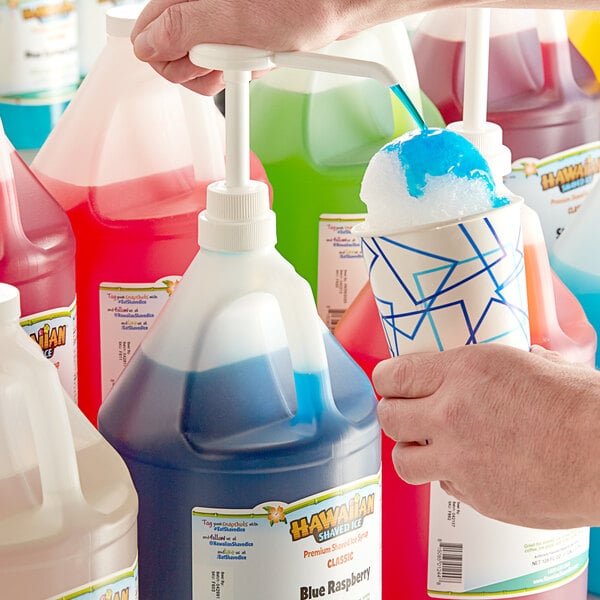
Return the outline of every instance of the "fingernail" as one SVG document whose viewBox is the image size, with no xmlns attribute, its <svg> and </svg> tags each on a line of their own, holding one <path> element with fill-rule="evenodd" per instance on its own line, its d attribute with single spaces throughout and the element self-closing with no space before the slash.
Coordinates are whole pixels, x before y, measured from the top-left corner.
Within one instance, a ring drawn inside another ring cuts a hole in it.
<svg viewBox="0 0 600 600">
<path fill-rule="evenodd" d="M 152 29 L 148 30 L 144 30 L 137 35 L 133 43 L 134 51 L 136 55 L 139 59 L 146 60 L 150 59 L 155 55 L 154 38 Z"/>
</svg>

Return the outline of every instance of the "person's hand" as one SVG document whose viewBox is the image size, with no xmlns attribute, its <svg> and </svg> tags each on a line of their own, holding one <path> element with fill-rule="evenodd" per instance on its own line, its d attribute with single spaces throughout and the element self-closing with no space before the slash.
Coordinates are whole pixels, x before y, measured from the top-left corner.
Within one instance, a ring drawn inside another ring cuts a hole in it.
<svg viewBox="0 0 600 600">
<path fill-rule="evenodd" d="M 333 41 L 373 24 L 359 7 L 362 3 L 343 0 L 296 0 L 292 2 L 277 0 L 151 0 L 139 16 L 131 35 L 135 53 L 138 58 L 151 64 L 155 70 L 169 80 L 206 95 L 212 95 L 222 88 L 221 72 L 199 68 L 189 61 L 188 52 L 196 44 L 207 43 L 236 44 L 276 51 L 313 50 L 323 47 Z M 387 15 L 376 15 L 380 23 Z M 364 2 L 365 6 L 379 2 Z"/>
<path fill-rule="evenodd" d="M 445 491 L 487 516 L 514 524 L 538 528 L 566 528 L 600 524 L 600 506 L 597 499 L 600 492 L 600 372 L 564 361 L 555 353 L 536 347 L 529 353 L 502 345 L 484 344 L 435 353 L 414 354 L 382 361 L 373 371 L 373 384 L 382 399 L 378 406 L 378 416 L 384 432 L 397 442 L 393 452 L 393 462 L 400 477 L 412 485 L 438 480 Z"/>
</svg>

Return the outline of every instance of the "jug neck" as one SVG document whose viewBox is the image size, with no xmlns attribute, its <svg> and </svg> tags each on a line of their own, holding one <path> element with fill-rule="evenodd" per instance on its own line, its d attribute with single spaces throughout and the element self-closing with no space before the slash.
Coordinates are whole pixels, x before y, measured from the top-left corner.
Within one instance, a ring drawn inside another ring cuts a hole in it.
<svg viewBox="0 0 600 600">
<path fill-rule="evenodd" d="M 0 260 L 7 255 L 20 250 L 25 245 L 29 245 L 29 241 L 25 234 L 22 223 L 18 201 L 16 185 L 11 166 L 10 171 L 10 177 L 6 177 L 0 178 Z M 6 149 L 0 149 L 0 152 L 6 152 L 6 157 L 1 157 L 0 160 L 4 160 L 6 164 L 10 165 L 10 158 Z"/>
</svg>

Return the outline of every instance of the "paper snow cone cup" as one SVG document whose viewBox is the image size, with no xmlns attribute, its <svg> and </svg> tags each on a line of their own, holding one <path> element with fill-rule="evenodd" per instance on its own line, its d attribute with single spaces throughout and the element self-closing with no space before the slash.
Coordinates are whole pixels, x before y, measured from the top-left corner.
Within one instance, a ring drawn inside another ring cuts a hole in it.
<svg viewBox="0 0 600 600">
<path fill-rule="evenodd" d="M 492 342 L 506 344 L 528 350 L 530 344 L 521 224 L 522 198 L 514 197 L 510 204 L 470 217 L 388 233 L 369 231 L 368 219 L 354 228 L 353 232 L 361 237 L 363 255 L 391 355 L 395 356 L 414 352 L 443 350 L 463 345 Z"/>
</svg>

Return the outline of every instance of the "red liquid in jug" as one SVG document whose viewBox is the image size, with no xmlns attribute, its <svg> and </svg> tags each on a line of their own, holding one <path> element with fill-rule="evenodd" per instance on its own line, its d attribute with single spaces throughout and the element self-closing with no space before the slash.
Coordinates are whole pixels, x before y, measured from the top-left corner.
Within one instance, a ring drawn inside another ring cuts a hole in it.
<svg viewBox="0 0 600 600">
<path fill-rule="evenodd" d="M 205 193 L 207 182 L 193 185 L 193 171 L 190 167 L 176 172 L 164 173 L 95 188 L 80 187 L 49 180 L 45 182 L 65 207 L 77 236 L 77 265 L 76 272 L 78 307 L 79 385 L 80 408 L 95 425 L 101 401 L 100 319 L 99 289 L 102 282 L 149 283 L 170 275 L 182 275 L 198 250 L 197 233 L 197 214 L 205 207 Z"/>
<path fill-rule="evenodd" d="M 151 284 L 165 277 L 182 276 L 199 249 L 197 235 L 198 214 L 206 207 L 206 188 L 210 181 L 199 182 L 195 181 L 192 165 L 181 169 L 124 181 L 100 187 L 77 186 L 39 175 L 42 181 L 60 202 L 70 218 L 77 241 L 77 263 L 76 267 L 78 310 L 78 365 L 80 408 L 92 423 L 96 424 L 98 410 L 102 402 L 103 382 L 101 366 L 100 287 L 101 283 Z M 266 181 L 264 170 L 256 157 L 251 154 L 251 172 L 254 178 Z M 123 366 L 130 359 L 132 352 L 123 357 Z"/>
</svg>

